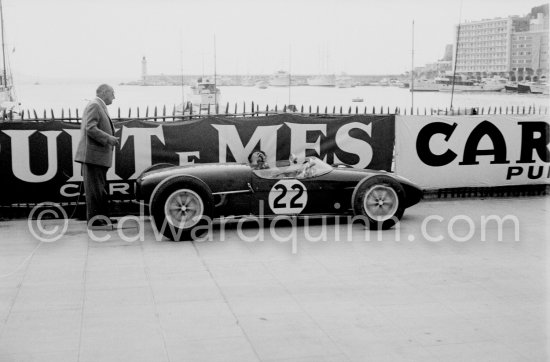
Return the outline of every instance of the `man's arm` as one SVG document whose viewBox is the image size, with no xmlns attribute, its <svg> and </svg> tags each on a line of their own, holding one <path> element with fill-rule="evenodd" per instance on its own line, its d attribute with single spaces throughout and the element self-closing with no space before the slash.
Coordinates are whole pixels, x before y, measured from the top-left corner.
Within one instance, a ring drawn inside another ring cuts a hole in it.
<svg viewBox="0 0 550 362">
<path fill-rule="evenodd" d="M 91 138 L 105 146 L 109 145 L 113 146 L 118 144 L 118 139 L 111 135 L 98 128 L 98 124 L 100 117 L 100 112 L 99 105 L 95 104 L 91 104 L 86 110 L 84 116 L 87 119 L 86 130 L 87 135 L 91 137 Z"/>
</svg>

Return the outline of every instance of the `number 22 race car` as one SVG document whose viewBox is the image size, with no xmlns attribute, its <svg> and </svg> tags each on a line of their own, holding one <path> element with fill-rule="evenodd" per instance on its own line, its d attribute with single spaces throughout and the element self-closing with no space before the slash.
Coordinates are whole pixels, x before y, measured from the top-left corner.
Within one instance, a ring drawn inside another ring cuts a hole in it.
<svg viewBox="0 0 550 362">
<path fill-rule="evenodd" d="M 136 181 L 136 195 L 137 201 L 148 205 L 154 226 L 166 237 L 172 240 L 191 240 L 198 236 L 192 231 L 217 218 L 226 217 L 248 217 L 252 215 L 260 217 L 272 217 L 280 215 L 298 216 L 321 215 L 351 215 L 362 216 L 372 229 L 388 229 L 401 219 L 405 209 L 419 202 L 422 197 L 422 190 L 406 179 L 389 172 L 353 168 L 346 165 L 329 165 L 316 157 L 307 157 L 303 163 L 294 163 L 290 161 L 277 162 L 276 167 L 255 169 L 246 164 L 232 163 L 195 164 L 180 166 L 168 164 L 157 164 L 145 170 Z"/>
</svg>

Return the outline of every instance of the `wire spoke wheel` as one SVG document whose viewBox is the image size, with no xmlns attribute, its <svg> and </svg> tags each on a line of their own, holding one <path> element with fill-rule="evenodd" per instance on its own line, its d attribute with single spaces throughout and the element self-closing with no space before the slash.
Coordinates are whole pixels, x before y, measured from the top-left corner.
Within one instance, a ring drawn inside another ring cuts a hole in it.
<svg viewBox="0 0 550 362">
<path fill-rule="evenodd" d="M 188 189 L 181 189 L 175 191 L 167 197 L 164 207 L 164 213 L 167 221 L 172 225 L 179 228 L 186 229 L 193 227 L 199 222 L 204 214 L 204 204 L 200 196 L 195 191 Z"/>
<path fill-rule="evenodd" d="M 395 190 L 390 186 L 377 184 L 372 186 L 366 191 L 363 203 L 363 206 L 366 214 L 372 219 L 379 222 L 382 222 L 392 218 L 396 212 L 399 206 L 399 199 Z"/>
</svg>

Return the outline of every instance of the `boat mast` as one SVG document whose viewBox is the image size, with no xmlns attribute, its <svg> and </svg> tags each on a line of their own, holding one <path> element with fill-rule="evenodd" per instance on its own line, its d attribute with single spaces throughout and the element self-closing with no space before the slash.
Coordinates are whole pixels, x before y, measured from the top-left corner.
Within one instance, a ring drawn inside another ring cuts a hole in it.
<svg viewBox="0 0 550 362">
<path fill-rule="evenodd" d="M 289 57 L 288 76 L 288 104 L 290 107 L 291 101 L 291 47 L 289 44 Z"/>
<path fill-rule="evenodd" d="M 452 85 L 451 96 L 450 109 L 452 112 L 453 108 L 453 100 L 454 96 L 455 80 L 457 63 L 458 53 L 459 44 L 460 32 L 460 27 L 462 8 L 462 0 L 461 0 L 460 7 L 459 16 L 459 20 L 457 30 L 456 46 L 455 53 L 454 70 L 453 68 Z"/>
<path fill-rule="evenodd" d="M 215 104 L 215 108 L 217 105 L 217 80 L 216 59 L 216 37 L 214 33 L 214 88 Z"/>
<path fill-rule="evenodd" d="M 181 83 L 182 109 L 182 113 L 184 113 L 185 109 L 185 105 L 184 86 L 184 82 L 183 63 L 183 52 L 182 37 L 182 33 L 180 29 L 180 65 L 181 79 Z"/>
<path fill-rule="evenodd" d="M 414 109 L 414 19 L 412 22 L 412 41 L 411 62 L 411 82 L 410 86 L 411 98 L 411 109 Z"/>
<path fill-rule="evenodd" d="M 3 8 L 1 0 L 0 1 L 0 24 L 2 41 L 2 45 L 3 75 L 3 86 L 7 89 L 7 78 L 6 63 L 5 52 L 4 31 L 3 10 Z"/>
</svg>

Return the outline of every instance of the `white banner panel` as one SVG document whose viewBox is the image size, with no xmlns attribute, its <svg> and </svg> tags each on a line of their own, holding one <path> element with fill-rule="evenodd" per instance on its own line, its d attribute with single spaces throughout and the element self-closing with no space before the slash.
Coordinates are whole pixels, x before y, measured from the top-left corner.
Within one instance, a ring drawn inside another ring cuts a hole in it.
<svg viewBox="0 0 550 362">
<path fill-rule="evenodd" d="M 396 173 L 409 179 L 426 189 L 465 187 L 482 187 L 535 184 L 548 184 L 550 179 L 550 117 L 542 115 L 484 115 L 480 116 L 396 116 L 396 150 L 395 167 Z"/>
</svg>

